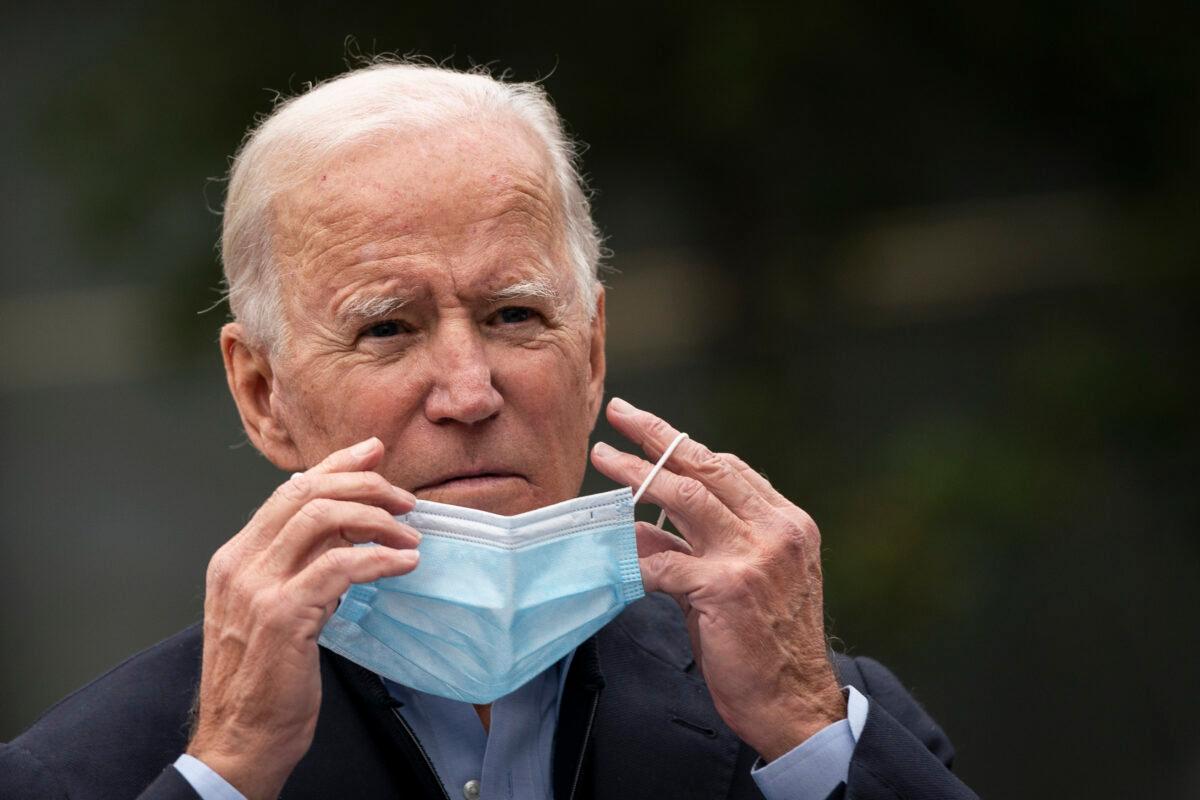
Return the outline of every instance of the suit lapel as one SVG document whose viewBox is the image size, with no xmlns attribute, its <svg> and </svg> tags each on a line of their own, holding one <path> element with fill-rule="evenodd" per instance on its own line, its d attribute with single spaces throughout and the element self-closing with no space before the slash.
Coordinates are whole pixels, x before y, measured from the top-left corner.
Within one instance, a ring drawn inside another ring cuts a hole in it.
<svg viewBox="0 0 1200 800">
<path fill-rule="evenodd" d="M 595 715 L 597 711 L 600 695 L 605 686 L 605 680 L 599 666 L 597 637 L 593 636 L 577 648 L 570 667 L 561 698 L 552 754 L 552 779 L 553 795 L 556 800 L 580 800 L 591 797 L 591 770 L 590 747 Z"/>
<path fill-rule="evenodd" d="M 566 779 L 567 764 L 579 764 L 566 753 L 578 753 L 582 738 L 573 732 L 586 725 L 589 696 L 595 701 L 595 714 L 575 800 L 632 800 L 669 797 L 724 798 L 729 792 L 740 744 L 716 713 L 702 679 L 691 670 L 692 658 L 681 615 L 673 602 L 659 595 L 640 600 L 593 638 L 588 659 L 580 659 L 584 647 L 575 655 L 582 675 L 592 669 L 599 679 L 595 693 L 565 691 L 556 740 L 555 800 L 568 800 L 570 781 Z M 588 685 L 582 678 L 576 687 Z"/>
<path fill-rule="evenodd" d="M 288 786 L 312 787 L 316 781 L 333 779 L 330 786 L 298 796 L 335 797 L 374 797 L 445 798 L 445 792 L 419 744 L 398 720 L 398 704 L 390 695 L 377 675 L 331 651 L 321 648 L 322 686 L 322 706 L 313 746 L 293 774 Z M 372 774 L 372 785 L 380 788 L 369 792 L 360 788 L 364 774 Z"/>
</svg>

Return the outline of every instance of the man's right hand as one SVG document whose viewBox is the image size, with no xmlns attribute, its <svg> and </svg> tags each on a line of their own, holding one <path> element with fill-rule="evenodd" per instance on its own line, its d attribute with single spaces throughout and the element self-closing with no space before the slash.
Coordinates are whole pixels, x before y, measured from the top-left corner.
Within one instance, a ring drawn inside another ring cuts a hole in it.
<svg viewBox="0 0 1200 800">
<path fill-rule="evenodd" d="M 214 770 L 250 800 L 277 797 L 288 776 L 312 743 L 321 697 L 317 638 L 349 585 L 407 573 L 417 566 L 419 533 L 393 518 L 412 509 L 415 498 L 370 470 L 380 462 L 384 448 L 379 439 L 373 438 L 332 454 L 316 466 L 281 485 L 241 531 L 217 551 L 208 566 L 204 621 L 203 659 L 197 724 L 187 752 Z M 381 547 L 355 548 L 351 544 L 376 541 Z"/>
</svg>

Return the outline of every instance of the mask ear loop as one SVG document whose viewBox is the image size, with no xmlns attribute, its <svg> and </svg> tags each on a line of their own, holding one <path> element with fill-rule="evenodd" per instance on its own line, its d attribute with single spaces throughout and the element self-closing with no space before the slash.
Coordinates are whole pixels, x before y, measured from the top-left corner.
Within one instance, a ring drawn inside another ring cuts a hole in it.
<svg viewBox="0 0 1200 800">
<path fill-rule="evenodd" d="M 668 446 L 632 498 L 635 505 L 638 502 L 650 484 L 665 465 L 676 448 L 684 439 L 688 438 L 688 433 L 680 432 Z M 667 516 L 665 509 L 662 509 L 656 523 L 657 527 L 662 528 Z"/>
</svg>

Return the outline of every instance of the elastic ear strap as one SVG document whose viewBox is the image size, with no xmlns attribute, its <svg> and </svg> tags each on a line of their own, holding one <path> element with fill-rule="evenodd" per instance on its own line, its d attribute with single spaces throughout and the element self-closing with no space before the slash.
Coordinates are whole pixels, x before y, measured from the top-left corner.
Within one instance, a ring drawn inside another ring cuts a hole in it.
<svg viewBox="0 0 1200 800">
<path fill-rule="evenodd" d="M 636 504 L 639 501 L 645 491 L 657 475 L 665 465 L 676 448 L 685 438 L 688 438 L 688 434 L 684 432 L 680 432 L 666 449 L 652 469 L 635 494 L 632 501 Z"/>
</svg>

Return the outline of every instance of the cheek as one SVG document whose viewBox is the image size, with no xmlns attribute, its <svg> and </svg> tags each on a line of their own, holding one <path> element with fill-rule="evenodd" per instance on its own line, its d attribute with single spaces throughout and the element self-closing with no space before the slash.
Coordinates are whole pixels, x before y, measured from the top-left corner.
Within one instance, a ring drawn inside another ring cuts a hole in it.
<svg viewBox="0 0 1200 800">
<path fill-rule="evenodd" d="M 572 357 L 555 348 L 533 353 L 497 369 L 494 376 L 497 386 L 512 411 L 525 418 L 545 435 L 566 437 L 561 442 L 573 449 L 578 444 L 586 447 L 586 438 L 591 428 L 587 401 L 588 373 L 586 361 Z"/>
<path fill-rule="evenodd" d="M 417 392 L 409 386 L 403 375 L 397 376 L 394 369 L 364 369 L 360 370 L 330 371 L 328 375 L 317 371 L 306 375 L 292 405 L 289 427 L 307 461 L 312 465 L 333 451 L 376 435 L 386 442 L 394 442 Z"/>
<path fill-rule="evenodd" d="M 530 479 L 538 489 L 537 506 L 552 504 L 576 496 L 586 471 L 588 438 L 592 429 L 586 391 L 586 374 L 573 364 L 558 359 L 532 362 L 527 359 L 522 367 L 496 374 L 497 387 L 505 398 L 505 408 L 509 416 L 508 423 L 500 426 L 506 446 L 524 452 Z"/>
<path fill-rule="evenodd" d="M 332 394 L 339 397 L 339 407 L 333 412 L 343 419 L 343 424 L 363 433 L 363 439 L 372 435 L 380 436 L 385 442 L 396 441 L 396 435 L 419 410 L 425 393 L 424 382 L 414 375 L 412 365 L 396 363 L 381 367 L 364 366 L 361 375 L 351 371 L 341 379 Z"/>
</svg>

